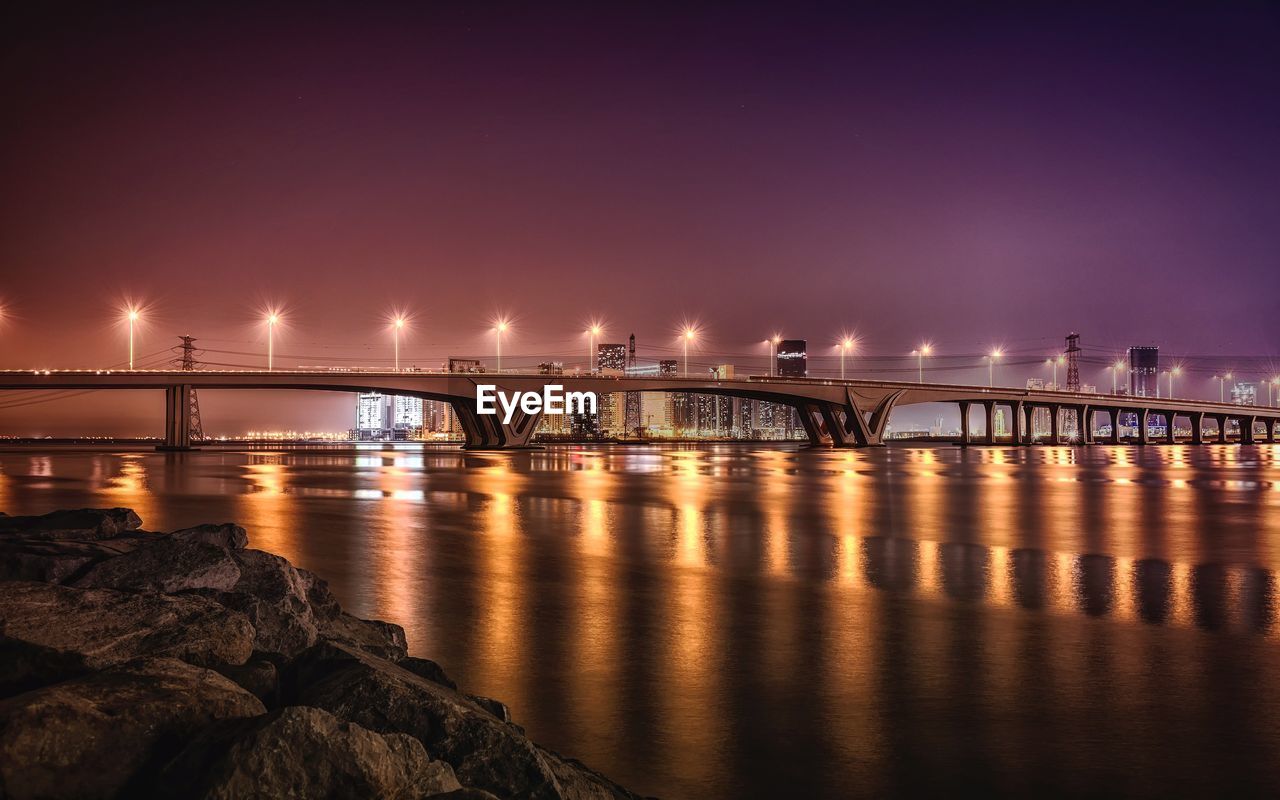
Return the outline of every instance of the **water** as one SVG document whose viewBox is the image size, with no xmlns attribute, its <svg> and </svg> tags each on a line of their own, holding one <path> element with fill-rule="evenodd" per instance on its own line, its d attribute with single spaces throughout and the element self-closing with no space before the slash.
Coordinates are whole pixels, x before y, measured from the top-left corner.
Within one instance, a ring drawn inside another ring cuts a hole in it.
<svg viewBox="0 0 1280 800">
<path fill-rule="evenodd" d="M 0 508 L 12 514 L 82 506 L 130 506 L 155 530 L 232 519 L 248 527 L 252 543 L 324 575 L 349 611 L 402 623 L 415 654 L 437 659 L 469 691 L 502 698 L 537 742 L 577 757 L 638 791 L 672 797 L 858 796 L 981 789 L 991 793 L 1180 795 L 1280 794 L 1280 693 L 1275 574 L 1280 565 L 1280 447 L 990 448 L 915 447 L 849 452 L 742 445 L 703 447 L 563 447 L 509 454 L 470 454 L 422 447 L 214 450 L 186 454 L 58 449 L 0 451 Z"/>
</svg>

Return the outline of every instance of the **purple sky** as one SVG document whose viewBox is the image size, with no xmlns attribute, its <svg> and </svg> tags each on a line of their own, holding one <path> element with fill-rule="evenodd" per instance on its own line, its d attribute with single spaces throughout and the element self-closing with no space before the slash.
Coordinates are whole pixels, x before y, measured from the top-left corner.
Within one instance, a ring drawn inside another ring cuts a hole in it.
<svg viewBox="0 0 1280 800">
<path fill-rule="evenodd" d="M 259 311 L 271 301 L 285 305 L 289 324 L 276 348 L 284 365 L 388 360 L 387 311 L 402 306 L 416 315 L 404 360 L 435 366 L 444 356 L 489 354 L 488 320 L 503 310 L 517 319 L 507 350 L 512 356 L 585 358 L 584 320 L 602 316 L 616 341 L 635 331 L 644 355 L 669 357 L 680 321 L 698 318 L 705 328 L 701 362 L 763 363 L 761 340 L 776 329 L 825 354 L 843 329 L 859 332 L 867 370 L 909 370 L 895 359 L 928 337 L 955 368 L 948 379 L 985 379 L 985 371 L 958 369 L 997 343 L 1033 364 L 1079 330 L 1102 383 L 1101 364 L 1129 344 L 1152 343 L 1196 366 L 1194 394 L 1217 394 L 1207 375 L 1220 365 L 1272 370 L 1280 325 L 1280 11 L 1264 3 L 1164 4 L 985 4 L 984 12 L 895 4 L 892 13 L 823 5 L 583 4 L 577 7 L 320 4 L 190 8 L 160 3 L 86 15 L 10 16 L 3 26 L 3 147 L 0 151 L 0 366 L 105 366 L 127 358 L 117 310 L 126 296 L 148 305 L 137 353 L 156 358 L 181 332 L 198 336 L 212 362 L 259 364 L 266 342 Z M 151 400 L 92 397 L 0 409 L 0 432 L 158 431 Z M 346 427 L 348 398 L 225 398 L 209 427 L 232 433 L 254 426 Z M 1012 366 L 1005 382 L 1020 384 L 1035 367 Z"/>
</svg>

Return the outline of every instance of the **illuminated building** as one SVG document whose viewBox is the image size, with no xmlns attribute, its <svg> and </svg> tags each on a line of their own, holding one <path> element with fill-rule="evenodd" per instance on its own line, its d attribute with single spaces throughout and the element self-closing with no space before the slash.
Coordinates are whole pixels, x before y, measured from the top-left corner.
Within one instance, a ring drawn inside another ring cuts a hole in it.
<svg viewBox="0 0 1280 800">
<path fill-rule="evenodd" d="M 1157 385 L 1159 373 L 1159 347 L 1130 347 L 1128 351 L 1130 384 L 1130 395 L 1141 397 L 1154 397 L 1158 395 Z"/>
<path fill-rule="evenodd" d="M 799 378 L 807 377 L 807 361 L 806 340 L 788 339 L 779 342 L 776 351 L 777 376 Z"/>
<path fill-rule="evenodd" d="M 391 397 L 378 392 L 361 392 L 357 396 L 355 427 L 352 438 L 362 441 L 391 439 Z"/>
<path fill-rule="evenodd" d="M 605 374 L 624 374 L 627 366 L 627 346 L 623 344 L 602 343 L 597 345 L 597 369 Z"/>
<path fill-rule="evenodd" d="M 424 402 L 422 398 L 410 396 L 391 396 L 391 402 L 392 411 L 391 418 L 391 426 L 394 438 L 401 439 L 420 438 L 424 429 Z"/>
<path fill-rule="evenodd" d="M 1257 387 L 1255 383 L 1249 382 L 1236 382 L 1231 389 L 1231 402 L 1236 405 L 1245 406 L 1257 406 Z"/>
</svg>

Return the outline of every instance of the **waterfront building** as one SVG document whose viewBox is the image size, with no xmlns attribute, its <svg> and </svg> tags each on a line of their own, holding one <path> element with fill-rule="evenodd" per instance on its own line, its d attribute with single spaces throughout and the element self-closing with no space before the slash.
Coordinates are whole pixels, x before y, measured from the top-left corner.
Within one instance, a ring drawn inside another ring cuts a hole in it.
<svg viewBox="0 0 1280 800">
<path fill-rule="evenodd" d="M 1129 395 L 1143 397 L 1158 397 L 1159 357 L 1159 347 L 1130 347 L 1128 351 L 1129 369 Z"/>
<path fill-rule="evenodd" d="M 791 377 L 802 378 L 807 377 L 807 355 L 806 340 L 792 339 L 787 339 L 779 342 L 776 351 L 776 374 L 781 377 Z"/>
<path fill-rule="evenodd" d="M 1236 382 L 1231 389 L 1231 402 L 1236 405 L 1247 406 L 1257 406 L 1257 385 L 1252 382 Z"/>
</svg>

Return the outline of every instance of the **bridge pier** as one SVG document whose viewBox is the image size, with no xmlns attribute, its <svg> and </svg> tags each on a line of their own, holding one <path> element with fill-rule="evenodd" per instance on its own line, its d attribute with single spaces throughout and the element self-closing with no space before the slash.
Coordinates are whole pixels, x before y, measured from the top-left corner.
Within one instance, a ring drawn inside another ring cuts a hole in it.
<svg viewBox="0 0 1280 800">
<path fill-rule="evenodd" d="M 992 401 L 984 401 L 983 405 L 985 414 L 985 432 L 984 443 L 990 445 L 995 445 L 995 403 Z"/>
<path fill-rule="evenodd" d="M 1227 437 L 1227 416 L 1219 414 L 1214 416 L 1218 426 L 1217 443 L 1221 444 L 1225 444 L 1228 442 Z"/>
<path fill-rule="evenodd" d="M 1200 445 L 1204 443 L 1203 428 L 1204 412 L 1193 412 L 1189 415 L 1192 431 L 1192 436 L 1191 440 L 1192 444 Z"/>
<path fill-rule="evenodd" d="M 192 386 L 188 384 L 166 386 L 165 391 L 165 403 L 166 423 L 164 444 L 157 447 L 157 450 L 174 451 L 183 451 L 195 449 L 191 444 L 190 409 Z"/>
<path fill-rule="evenodd" d="M 1265 420 L 1266 432 L 1266 442 L 1274 444 L 1276 440 L 1276 419 L 1270 419 Z"/>
<path fill-rule="evenodd" d="M 1094 433 L 1093 429 L 1094 413 L 1094 409 L 1088 405 L 1084 405 L 1077 408 L 1079 434 L 1081 444 L 1090 445 L 1094 443 Z"/>
<path fill-rule="evenodd" d="M 1121 440 L 1120 433 L 1120 419 L 1123 413 L 1123 409 L 1116 407 L 1112 407 L 1108 412 L 1111 418 L 1111 428 L 1110 443 L 1114 445 L 1119 445 Z"/>
<path fill-rule="evenodd" d="M 1177 440 L 1175 432 L 1175 412 L 1170 411 L 1165 413 L 1166 425 L 1166 442 L 1169 444 L 1175 444 Z"/>
<path fill-rule="evenodd" d="M 1241 431 L 1240 444 L 1255 444 L 1255 435 L 1254 428 L 1257 418 L 1254 416 L 1241 416 L 1240 421 Z"/>
<path fill-rule="evenodd" d="M 469 401 L 451 402 L 456 417 L 462 426 L 465 440 L 463 450 L 472 450 L 533 449 L 532 440 L 542 416 L 541 412 L 529 414 L 519 409 L 510 424 L 504 424 L 498 415 L 481 415 L 476 413 L 474 403 Z"/>
<path fill-rule="evenodd" d="M 1148 409 L 1144 408 L 1139 410 L 1138 414 L 1139 422 L 1139 430 L 1138 443 L 1141 445 L 1147 445 L 1151 443 L 1150 433 L 1148 426 L 1150 413 Z"/>
<path fill-rule="evenodd" d="M 960 410 L 961 428 L 961 444 L 967 446 L 970 442 L 970 426 L 969 413 L 971 405 L 969 401 L 959 401 L 958 405 Z"/>
<path fill-rule="evenodd" d="M 1050 406 L 1051 421 L 1050 430 L 1050 438 L 1053 445 L 1061 444 L 1061 422 L 1062 406 L 1055 404 Z"/>
</svg>

